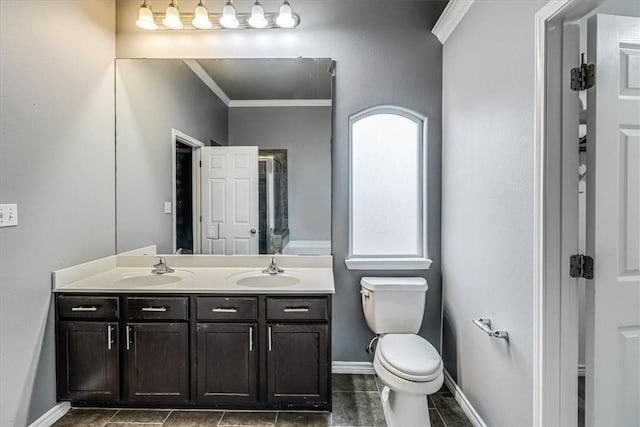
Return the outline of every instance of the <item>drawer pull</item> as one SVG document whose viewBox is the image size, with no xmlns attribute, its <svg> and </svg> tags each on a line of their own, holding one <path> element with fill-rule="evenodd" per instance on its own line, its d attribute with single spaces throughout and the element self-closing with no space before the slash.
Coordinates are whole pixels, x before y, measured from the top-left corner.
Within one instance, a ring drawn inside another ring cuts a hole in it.
<svg viewBox="0 0 640 427">
<path fill-rule="evenodd" d="M 253 352 L 253 327 L 250 327 L 249 330 L 249 351 L 252 352 Z"/>
<path fill-rule="evenodd" d="M 217 307 L 212 309 L 212 312 L 223 313 L 235 313 L 239 310 L 237 308 L 233 307 L 229 308 Z"/>
<path fill-rule="evenodd" d="M 164 307 L 155 307 L 149 306 L 151 307 L 143 307 L 141 310 L 144 312 L 166 312 L 168 308 Z"/>
<path fill-rule="evenodd" d="M 309 312 L 309 308 L 307 307 L 288 307 L 284 308 L 284 310 L 285 313 L 296 313 Z"/>
<path fill-rule="evenodd" d="M 272 350 L 272 328 L 270 325 L 268 328 L 268 351 L 271 352 Z"/>
<path fill-rule="evenodd" d="M 71 311 L 76 312 L 95 312 L 97 311 L 97 307 L 95 306 L 88 307 L 84 306 L 79 306 L 77 307 L 73 307 L 72 306 Z"/>
<path fill-rule="evenodd" d="M 126 327 L 126 350 L 129 351 L 130 349 L 131 339 L 130 335 L 131 331 L 131 328 L 128 324 Z"/>
</svg>

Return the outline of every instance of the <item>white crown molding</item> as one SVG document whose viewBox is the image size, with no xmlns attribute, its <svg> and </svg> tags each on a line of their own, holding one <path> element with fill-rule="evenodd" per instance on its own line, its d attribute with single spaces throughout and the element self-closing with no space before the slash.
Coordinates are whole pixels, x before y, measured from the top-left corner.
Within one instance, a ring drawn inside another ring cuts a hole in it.
<svg viewBox="0 0 640 427">
<path fill-rule="evenodd" d="M 186 59 L 182 61 L 203 81 L 203 83 L 214 93 L 222 100 L 227 107 L 230 107 L 231 100 L 228 96 L 224 91 L 202 67 L 196 60 L 190 59 Z"/>
<path fill-rule="evenodd" d="M 475 0 L 450 0 L 431 31 L 438 39 L 443 45 L 460 22 Z"/>
<path fill-rule="evenodd" d="M 332 107 L 332 99 L 260 99 L 258 100 L 231 100 L 228 106 L 232 108 L 267 107 Z"/>
<path fill-rule="evenodd" d="M 53 407 L 32 423 L 28 427 L 48 427 L 52 425 L 63 416 L 72 408 L 69 402 L 60 402 Z"/>
<path fill-rule="evenodd" d="M 486 424 L 458 386 L 446 369 L 444 371 L 444 382 L 446 386 L 451 392 L 454 395 L 455 399 L 459 404 L 461 408 L 475 427 L 487 427 L 487 424 Z"/>
<path fill-rule="evenodd" d="M 339 361 L 332 361 L 332 373 L 337 374 L 374 374 L 375 372 L 372 362 L 361 362 Z"/>
</svg>

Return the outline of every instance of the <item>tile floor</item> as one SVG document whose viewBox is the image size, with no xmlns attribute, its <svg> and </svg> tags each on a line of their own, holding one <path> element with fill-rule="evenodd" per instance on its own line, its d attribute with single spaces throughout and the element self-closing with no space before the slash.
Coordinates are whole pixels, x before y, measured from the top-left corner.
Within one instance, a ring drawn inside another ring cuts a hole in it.
<svg viewBox="0 0 640 427">
<path fill-rule="evenodd" d="M 348 375 L 334 374 L 332 378 L 333 398 L 333 410 L 332 414 L 315 412 L 265 412 L 162 410 L 100 409 L 73 409 L 53 425 L 57 427 L 69 427 L 73 426 L 94 427 L 224 427 L 230 426 L 258 427 L 323 427 L 336 426 L 345 427 L 360 426 L 381 427 L 386 426 L 378 392 L 383 389 L 374 375 Z M 432 427 L 468 427 L 472 426 L 450 392 L 444 386 L 439 392 L 428 397 Z"/>
</svg>

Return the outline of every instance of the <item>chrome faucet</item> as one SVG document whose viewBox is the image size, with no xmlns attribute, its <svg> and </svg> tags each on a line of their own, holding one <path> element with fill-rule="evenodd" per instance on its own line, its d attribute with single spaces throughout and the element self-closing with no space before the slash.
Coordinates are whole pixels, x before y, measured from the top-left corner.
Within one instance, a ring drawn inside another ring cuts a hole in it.
<svg viewBox="0 0 640 427">
<path fill-rule="evenodd" d="M 169 267 L 166 263 L 166 262 L 165 258 L 159 257 L 159 259 L 158 263 L 154 264 L 153 267 L 154 267 L 152 271 L 153 274 L 157 274 L 159 275 L 167 273 L 173 273 L 175 270 Z"/>
<path fill-rule="evenodd" d="M 278 266 L 276 262 L 275 257 L 272 257 L 269 266 L 265 269 L 262 272 L 266 274 L 275 275 L 280 273 L 284 273 L 284 270 L 279 267 Z"/>
</svg>

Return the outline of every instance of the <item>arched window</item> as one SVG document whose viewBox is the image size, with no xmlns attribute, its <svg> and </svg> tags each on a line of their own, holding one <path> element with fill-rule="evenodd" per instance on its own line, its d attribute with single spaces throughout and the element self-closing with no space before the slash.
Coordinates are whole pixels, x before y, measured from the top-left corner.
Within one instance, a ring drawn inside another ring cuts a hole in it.
<svg viewBox="0 0 640 427">
<path fill-rule="evenodd" d="M 346 264 L 349 269 L 375 270 L 410 269 L 428 269 L 431 263 L 427 255 L 426 212 L 426 152 L 427 118 L 410 110 L 394 106 L 376 106 L 352 115 L 349 120 L 350 138 L 350 221 L 349 255 Z"/>
</svg>

